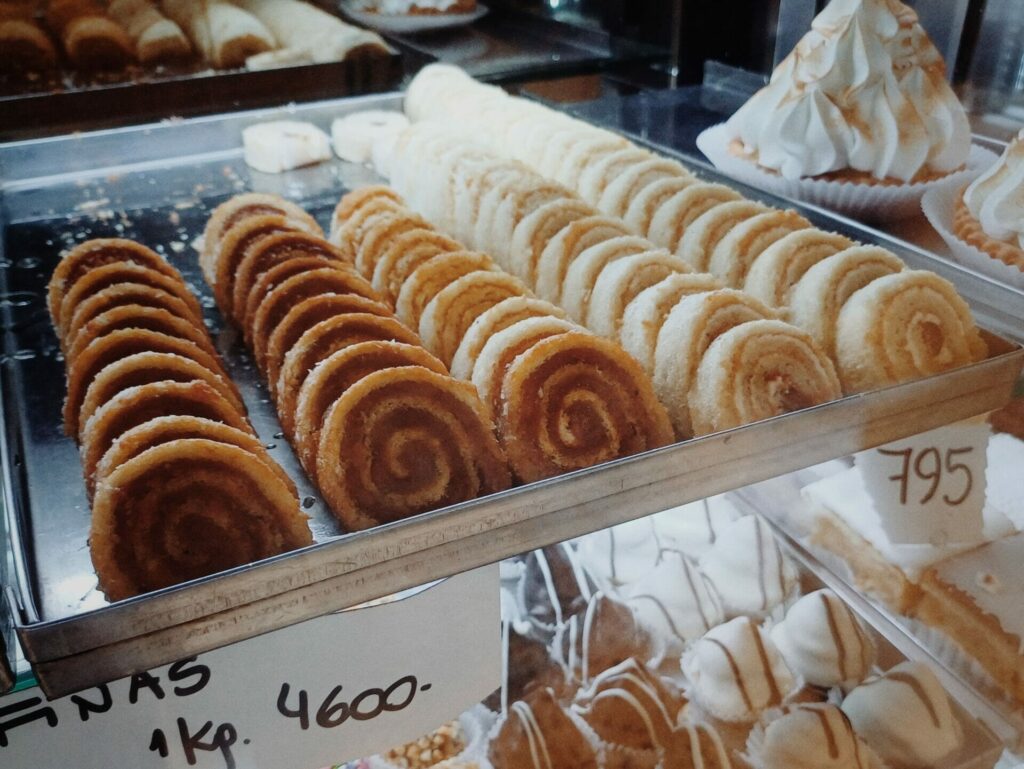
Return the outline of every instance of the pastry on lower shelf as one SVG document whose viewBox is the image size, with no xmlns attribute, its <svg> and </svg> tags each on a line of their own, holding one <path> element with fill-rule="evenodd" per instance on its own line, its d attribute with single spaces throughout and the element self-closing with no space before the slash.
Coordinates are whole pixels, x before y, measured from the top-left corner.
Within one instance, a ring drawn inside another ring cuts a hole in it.
<svg viewBox="0 0 1024 769">
<path fill-rule="evenodd" d="M 550 690 L 539 690 L 510 705 L 507 713 L 490 742 L 487 758 L 495 769 L 598 769 L 598 758 L 596 750 L 577 724 L 560 705 Z"/>
<path fill-rule="evenodd" d="M 443 725 L 436 730 L 404 745 L 393 748 L 381 754 L 382 758 L 391 764 L 402 769 L 428 769 L 460 754 L 466 748 L 466 739 L 458 720 Z"/>
<path fill-rule="evenodd" d="M 312 544 L 310 532 L 296 496 L 262 460 L 237 446 L 201 439 L 184 439 L 158 445 L 139 454 L 107 475 L 97 487 L 89 539 L 92 559 L 98 573 L 100 587 L 110 600 L 118 600 L 208 575 Z"/>
<path fill-rule="evenodd" d="M 518 599 L 521 611 L 535 632 L 546 639 L 572 617 L 585 611 L 596 587 L 583 567 L 578 554 L 571 543 L 562 543 L 528 553 L 523 560 L 523 573 L 520 577 Z"/>
<path fill-rule="evenodd" d="M 51 40 L 35 18 L 35 7 L 33 3 L 11 2 L 0 3 L 0 72 L 24 73 L 45 71 L 55 68 L 57 57 L 57 52 Z"/>
<path fill-rule="evenodd" d="M 637 622 L 629 607 L 601 592 L 591 595 L 585 612 L 571 616 L 556 632 L 551 644 L 553 658 L 563 667 L 566 680 L 585 687 L 598 674 L 633 657 L 643 660 L 652 659 L 654 648 L 653 639 Z"/>
<path fill-rule="evenodd" d="M 858 736 L 846 715 L 833 704 L 806 703 L 784 708 L 766 723 L 755 726 L 748 740 L 745 757 L 750 765 L 759 769 L 883 769 L 884 765 L 871 748 Z"/>
<path fill-rule="evenodd" d="M 374 372 L 350 387 L 328 411 L 323 423 L 317 460 L 317 477 L 322 493 L 333 511 L 351 529 L 361 529 L 503 490 L 511 484 L 505 458 L 494 436 L 493 427 L 472 386 L 416 365 Z"/>
<path fill-rule="evenodd" d="M 325 132 L 311 123 L 291 120 L 278 120 L 247 126 L 242 132 L 244 159 L 247 165 L 256 170 L 266 173 L 279 173 L 322 162 L 331 158 L 330 139 Z"/>
<path fill-rule="evenodd" d="M 180 26 L 162 14 L 158 5 L 150 0 L 114 0 L 107 7 L 107 13 L 125 29 L 134 41 L 137 57 L 142 64 L 160 64 L 188 59 L 193 53 L 192 47 Z"/>
<path fill-rule="evenodd" d="M 217 68 L 241 67 L 249 56 L 274 49 L 277 45 L 273 35 L 256 17 L 227 0 L 162 0 L 163 11 L 186 32 L 195 47 L 209 64 Z"/>
<path fill-rule="evenodd" d="M 122 27 L 108 16 L 103 6 L 94 0 L 50 0 L 46 12 L 46 22 L 61 41 L 67 58 L 75 67 L 87 70 L 113 70 L 125 68 L 135 57 L 135 48 L 132 39 Z"/>
</svg>

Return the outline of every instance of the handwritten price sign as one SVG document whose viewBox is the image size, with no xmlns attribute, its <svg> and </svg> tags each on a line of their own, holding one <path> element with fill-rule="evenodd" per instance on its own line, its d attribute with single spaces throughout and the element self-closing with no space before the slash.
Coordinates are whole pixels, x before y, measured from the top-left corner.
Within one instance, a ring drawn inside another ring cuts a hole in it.
<svg viewBox="0 0 1024 769">
<path fill-rule="evenodd" d="M 48 702 L 37 688 L 0 698 L 0 768 L 72 766 L 78 769 L 107 769 L 124 766 L 139 769 L 314 769 L 373 754 L 422 736 L 481 700 L 499 686 L 501 669 L 498 568 L 495 564 L 445 580 L 412 596 L 387 604 L 327 616 Z"/>
<path fill-rule="evenodd" d="M 982 535 L 987 443 L 990 433 L 987 423 L 975 419 L 941 428 L 858 454 L 856 462 L 890 539 L 897 544 L 947 544 L 981 541 Z"/>
</svg>

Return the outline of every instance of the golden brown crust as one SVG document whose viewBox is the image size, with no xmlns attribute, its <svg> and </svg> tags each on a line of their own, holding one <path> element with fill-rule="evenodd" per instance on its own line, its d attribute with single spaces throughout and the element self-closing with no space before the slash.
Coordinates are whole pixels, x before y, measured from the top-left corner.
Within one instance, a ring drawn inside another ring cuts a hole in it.
<svg viewBox="0 0 1024 769">
<path fill-rule="evenodd" d="M 100 314 L 78 329 L 65 356 L 68 367 L 72 366 L 75 360 L 84 348 L 94 340 L 113 331 L 129 328 L 136 328 L 159 332 L 191 341 L 212 356 L 218 355 L 206 331 L 191 321 L 183 319 L 163 309 L 133 304 L 115 306 Z"/>
<path fill-rule="evenodd" d="M 456 251 L 439 253 L 422 262 L 404 278 L 395 303 L 396 316 L 411 328 L 418 328 L 423 311 L 432 299 L 449 284 L 461 277 L 474 271 L 491 270 L 495 268 L 493 260 L 485 254 L 467 251 Z"/>
<path fill-rule="evenodd" d="M 372 275 L 372 283 L 387 302 L 394 306 L 404 283 L 412 272 L 418 267 L 438 254 L 459 252 L 463 250 L 459 243 L 439 233 L 420 229 L 412 229 L 394 239 L 377 260 Z"/>
<path fill-rule="evenodd" d="M 996 240 L 987 235 L 982 228 L 980 223 L 971 213 L 964 201 L 963 190 L 957 199 L 953 217 L 953 232 L 961 240 L 1004 264 L 1024 272 L 1024 250 L 1009 242 Z"/>
<path fill-rule="evenodd" d="M 53 69 L 56 65 L 56 50 L 49 38 L 40 26 L 31 20 L 0 18 L 0 72 L 35 72 Z"/>
<path fill-rule="evenodd" d="M 331 266 L 331 262 L 321 257 L 297 257 L 276 265 L 260 275 L 247 296 L 240 324 L 245 333 L 250 333 L 255 314 L 260 304 L 269 292 L 285 280 L 297 274 Z"/>
</svg>

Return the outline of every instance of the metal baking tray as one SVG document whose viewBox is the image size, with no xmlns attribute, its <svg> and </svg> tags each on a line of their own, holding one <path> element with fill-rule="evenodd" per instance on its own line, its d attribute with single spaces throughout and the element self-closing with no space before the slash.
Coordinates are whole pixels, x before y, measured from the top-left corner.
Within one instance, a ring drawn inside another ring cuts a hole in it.
<svg viewBox="0 0 1024 769">
<path fill-rule="evenodd" d="M 240 130 L 249 123 L 288 115 L 327 127 L 335 116 L 365 108 L 400 109 L 400 93 L 333 101 L 0 146 L 0 316 L 4 329 L 0 461 L 13 565 L 5 579 L 7 611 L 25 655 L 47 694 L 62 694 L 185 657 L 512 555 L 998 408 L 1006 402 L 1024 364 L 1024 349 L 991 335 L 992 358 L 943 375 L 853 397 L 595 467 L 362 532 L 344 535 L 302 475 L 280 432 L 265 391 L 231 329 L 222 329 L 189 247 L 213 205 L 242 190 L 276 192 L 298 201 L 324 221 L 343 190 L 375 179 L 370 169 L 336 161 L 278 176 L 250 172 L 241 159 Z M 296 476 L 313 523 L 315 546 L 112 605 L 97 593 L 86 541 L 89 519 L 76 451 L 59 427 L 64 371 L 44 308 L 43 289 L 60 251 L 68 244 L 107 233 L 134 237 L 163 252 L 182 269 L 209 309 L 210 326 L 271 453 Z M 838 226 L 822 212 L 805 209 L 807 216 L 823 226 Z M 871 242 L 872 233 L 857 231 L 856 236 Z"/>
</svg>

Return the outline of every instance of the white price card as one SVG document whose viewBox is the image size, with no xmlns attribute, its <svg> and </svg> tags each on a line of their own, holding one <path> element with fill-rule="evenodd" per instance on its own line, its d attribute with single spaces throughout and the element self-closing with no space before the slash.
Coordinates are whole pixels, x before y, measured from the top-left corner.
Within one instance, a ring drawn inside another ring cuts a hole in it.
<svg viewBox="0 0 1024 769">
<path fill-rule="evenodd" d="M 983 509 L 985 500 L 987 449 L 990 432 L 987 422 L 976 419 L 956 423 L 857 454 L 855 462 L 877 509 L 883 527 L 894 544 L 923 544 L 940 545 L 977 542 L 983 538 Z"/>
<path fill-rule="evenodd" d="M 0 765 L 6 769 L 45 767 L 163 769 L 314 769 L 375 754 L 432 731 L 486 697 L 500 685 L 501 668 L 498 564 L 445 579 L 398 601 L 329 615 L 52 701 L 35 688 L 0 697 Z"/>
</svg>

